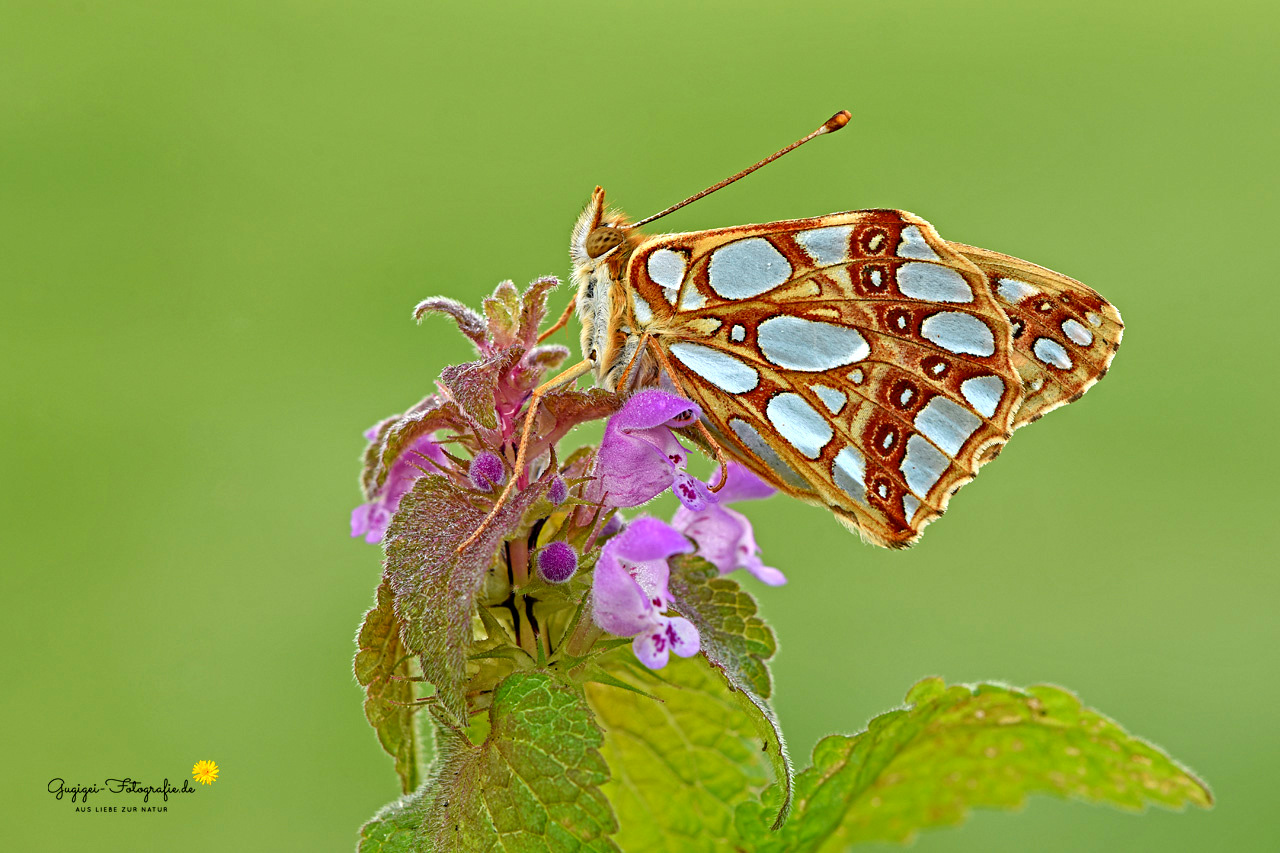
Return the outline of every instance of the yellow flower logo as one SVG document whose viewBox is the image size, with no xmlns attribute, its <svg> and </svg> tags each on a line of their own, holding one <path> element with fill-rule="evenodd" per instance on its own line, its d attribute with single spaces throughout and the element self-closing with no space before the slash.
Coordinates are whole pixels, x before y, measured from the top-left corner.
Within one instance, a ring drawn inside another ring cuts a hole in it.
<svg viewBox="0 0 1280 853">
<path fill-rule="evenodd" d="M 194 766 L 192 773 L 194 780 L 207 786 L 218 779 L 219 768 L 214 761 L 198 761 Z"/>
</svg>

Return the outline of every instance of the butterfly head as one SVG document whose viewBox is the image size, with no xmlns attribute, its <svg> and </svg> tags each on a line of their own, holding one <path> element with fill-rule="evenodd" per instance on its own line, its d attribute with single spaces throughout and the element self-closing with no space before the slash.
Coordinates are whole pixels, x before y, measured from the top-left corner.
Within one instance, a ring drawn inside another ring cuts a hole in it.
<svg viewBox="0 0 1280 853">
<path fill-rule="evenodd" d="M 604 205 L 604 190 L 597 186 L 589 203 L 577 221 L 572 234 L 570 251 L 575 273 L 584 268 L 592 268 L 624 253 L 633 239 L 629 222 L 624 214 L 617 210 L 607 210 Z"/>
<path fill-rule="evenodd" d="M 608 388 L 620 358 L 627 353 L 627 342 L 632 330 L 623 328 L 622 315 L 627 305 L 627 298 L 621 284 L 627 259 L 643 237 L 634 229 L 621 211 L 605 209 L 603 188 L 597 187 L 588 205 L 579 218 L 572 233 L 570 251 L 576 295 L 577 315 L 582 324 L 581 347 L 583 356 L 596 365 L 597 381 Z"/>
</svg>

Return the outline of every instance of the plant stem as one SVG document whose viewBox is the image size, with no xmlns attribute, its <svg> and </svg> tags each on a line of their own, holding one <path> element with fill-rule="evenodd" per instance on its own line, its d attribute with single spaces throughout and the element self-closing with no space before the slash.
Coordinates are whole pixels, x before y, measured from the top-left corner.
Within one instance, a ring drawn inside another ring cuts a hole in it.
<svg viewBox="0 0 1280 853">
<path fill-rule="evenodd" d="M 513 587 L 518 590 L 526 586 L 529 580 L 529 556 L 528 543 L 523 537 L 508 541 Z"/>
<path fill-rule="evenodd" d="M 590 600 L 582 609 L 578 622 L 565 647 L 568 655 L 575 657 L 581 657 L 592 647 L 597 639 L 603 634 L 603 630 L 595 622 L 592 616 Z"/>
</svg>

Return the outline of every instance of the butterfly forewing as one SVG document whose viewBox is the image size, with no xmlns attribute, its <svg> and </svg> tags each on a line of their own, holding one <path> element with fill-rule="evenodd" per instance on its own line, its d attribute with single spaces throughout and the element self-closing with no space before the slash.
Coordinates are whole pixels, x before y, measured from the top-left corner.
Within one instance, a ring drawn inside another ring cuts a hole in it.
<svg viewBox="0 0 1280 853">
<path fill-rule="evenodd" d="M 664 350 L 676 381 L 703 409 L 705 423 L 729 453 L 787 493 L 826 506 L 876 544 L 901 548 L 917 539 L 922 528 L 945 509 L 948 499 L 1007 441 L 1023 397 L 1007 315 L 991 293 L 985 273 L 917 216 L 894 210 L 870 210 L 759 225 L 659 236 L 641 242 L 630 256 L 625 273 L 636 325 L 649 333 Z"/>
<path fill-rule="evenodd" d="M 1049 411 L 1076 400 L 1106 373 L 1121 341 L 1124 325 L 1117 309 L 1083 283 L 1023 260 L 984 249 L 953 243 L 952 247 L 978 266 L 986 274 L 999 304 L 1009 317 L 1013 343 L 1013 362 L 1024 384 L 1024 399 L 1012 425 L 1016 429 L 1037 419 Z"/>
</svg>

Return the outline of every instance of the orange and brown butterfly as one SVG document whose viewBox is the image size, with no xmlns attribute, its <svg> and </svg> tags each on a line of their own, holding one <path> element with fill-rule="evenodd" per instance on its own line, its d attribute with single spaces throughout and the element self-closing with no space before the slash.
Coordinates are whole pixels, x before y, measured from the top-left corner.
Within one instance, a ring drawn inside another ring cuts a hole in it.
<svg viewBox="0 0 1280 853">
<path fill-rule="evenodd" d="M 819 135 L 843 128 L 850 116 L 842 111 L 813 133 L 733 177 L 633 226 L 620 211 L 607 209 L 599 187 L 572 232 L 571 252 L 584 362 L 564 379 L 593 371 L 598 386 L 625 392 L 665 383 L 702 407 L 700 430 L 685 433 L 709 450 L 738 460 L 785 494 L 825 507 L 869 542 L 891 548 L 907 547 L 944 511 L 951 496 L 997 455 L 1014 430 L 1079 397 L 1106 373 L 1121 340 L 1123 325 L 1117 309 L 1083 283 L 1020 259 L 944 240 L 927 221 L 901 210 L 858 210 L 810 218 L 675 234 L 644 235 L 638 227 L 719 188 Z"/>
</svg>

